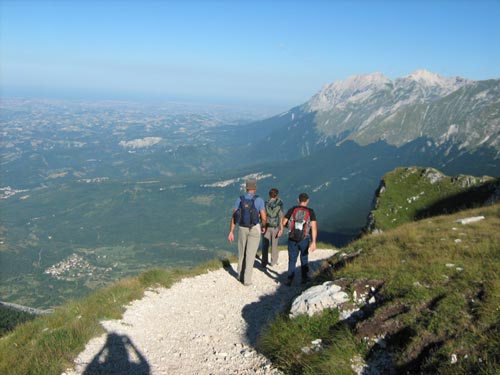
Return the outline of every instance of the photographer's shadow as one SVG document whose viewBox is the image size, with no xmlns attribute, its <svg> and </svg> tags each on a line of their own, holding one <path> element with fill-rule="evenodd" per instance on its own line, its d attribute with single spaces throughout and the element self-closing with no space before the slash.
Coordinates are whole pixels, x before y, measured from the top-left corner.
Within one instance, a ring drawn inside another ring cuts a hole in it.
<svg viewBox="0 0 500 375">
<path fill-rule="evenodd" d="M 96 375 L 107 374 L 111 375 L 115 374 L 126 375 L 151 375 L 150 367 L 146 359 L 127 336 L 114 333 L 109 333 L 105 344 L 101 350 L 96 355 L 84 371 L 83 375 Z"/>
</svg>

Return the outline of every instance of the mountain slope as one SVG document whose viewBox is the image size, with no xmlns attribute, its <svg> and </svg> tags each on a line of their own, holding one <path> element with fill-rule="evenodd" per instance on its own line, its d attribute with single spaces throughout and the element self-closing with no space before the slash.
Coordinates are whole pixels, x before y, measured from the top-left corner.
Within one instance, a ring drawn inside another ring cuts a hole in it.
<svg viewBox="0 0 500 375">
<path fill-rule="evenodd" d="M 500 80 L 472 81 L 458 77 L 448 78 L 426 71 L 421 70 L 393 81 L 379 73 L 355 76 L 326 86 L 304 104 L 265 121 L 276 131 L 254 148 L 267 153 L 274 148 L 283 159 L 291 159 L 309 155 L 318 149 L 347 140 L 352 140 L 361 145 L 365 145 L 381 140 L 393 145 L 400 146 L 420 138 L 429 139 L 430 146 L 439 147 L 448 143 L 457 146 L 461 152 L 470 152 L 482 146 L 490 147 L 500 152 Z"/>
<path fill-rule="evenodd" d="M 500 146 L 500 80 L 491 80 L 470 83 L 448 95 L 430 102 L 413 104 L 385 116 L 381 116 L 374 120 L 369 128 L 363 129 L 348 137 L 362 144 L 370 143 L 379 139 L 385 139 L 389 144 L 401 145 L 416 138 L 424 136 L 429 138 L 438 145 L 451 141 L 462 149 L 470 150 L 482 145 L 489 146 L 499 150 Z"/>
</svg>

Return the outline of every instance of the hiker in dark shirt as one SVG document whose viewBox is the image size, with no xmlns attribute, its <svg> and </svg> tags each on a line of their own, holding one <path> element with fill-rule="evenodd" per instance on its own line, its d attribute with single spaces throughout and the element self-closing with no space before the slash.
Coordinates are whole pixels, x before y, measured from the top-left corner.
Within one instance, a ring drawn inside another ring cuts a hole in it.
<svg viewBox="0 0 500 375">
<path fill-rule="evenodd" d="M 309 281 L 308 272 L 309 272 L 308 259 L 309 249 L 312 253 L 316 249 L 317 227 L 316 215 L 313 209 L 307 207 L 309 203 L 309 197 L 307 193 L 300 193 L 298 200 L 299 205 L 289 209 L 282 220 L 282 226 L 288 226 L 289 231 L 288 240 L 288 253 L 289 259 L 287 277 L 285 284 L 289 286 L 293 283 L 297 259 L 300 254 L 302 283 L 306 283 Z"/>
<path fill-rule="evenodd" d="M 282 222 L 283 216 L 283 201 L 278 197 L 279 191 L 275 187 L 269 190 L 269 198 L 265 203 L 267 218 L 267 223 L 263 237 L 262 248 L 262 260 L 261 262 L 262 266 L 266 267 L 269 261 L 269 246 L 271 246 L 271 266 L 276 266 L 278 263 L 279 254 L 278 247 L 278 242 L 283 232 L 283 227 Z"/>
</svg>

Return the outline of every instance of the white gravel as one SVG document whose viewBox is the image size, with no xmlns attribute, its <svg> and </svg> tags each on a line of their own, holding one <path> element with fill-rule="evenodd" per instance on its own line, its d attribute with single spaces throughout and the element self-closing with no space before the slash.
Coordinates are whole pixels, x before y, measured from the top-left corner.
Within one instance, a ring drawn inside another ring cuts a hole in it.
<svg viewBox="0 0 500 375">
<path fill-rule="evenodd" d="M 256 340 L 268 321 L 279 312 L 290 306 L 292 298 L 303 290 L 298 276 L 291 288 L 283 285 L 288 259 L 285 251 L 280 253 L 280 265 L 265 270 L 256 262 L 251 286 L 244 286 L 236 280 L 236 264 L 226 270 L 222 269 L 179 281 L 168 289 L 163 288 L 147 291 L 142 299 L 128 305 L 122 319 L 101 322 L 107 333 L 90 341 L 75 361 L 73 369 L 67 371 L 65 375 L 116 374 L 186 375 L 223 374 L 280 374 L 264 356 L 255 351 Z M 334 254 L 333 250 L 319 249 L 310 254 L 310 267 L 312 271 L 319 267 L 320 261 Z M 296 274 L 300 277 L 300 263 Z"/>
</svg>

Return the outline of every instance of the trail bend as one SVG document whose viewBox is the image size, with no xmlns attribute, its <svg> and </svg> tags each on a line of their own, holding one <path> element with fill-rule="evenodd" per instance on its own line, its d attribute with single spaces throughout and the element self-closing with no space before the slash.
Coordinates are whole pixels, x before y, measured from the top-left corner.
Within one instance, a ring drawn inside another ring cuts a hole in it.
<svg viewBox="0 0 500 375">
<path fill-rule="evenodd" d="M 256 259 L 251 286 L 244 286 L 236 280 L 236 265 L 179 281 L 169 288 L 160 288 L 146 291 L 144 297 L 129 304 L 122 318 L 118 320 L 101 321 L 106 333 L 89 341 L 84 350 L 74 361 L 74 368 L 66 371 L 64 375 L 95 375 L 100 374 L 143 375 L 213 375 L 246 374 L 275 375 L 280 374 L 265 357 L 255 350 L 256 340 L 266 325 L 274 316 L 288 307 L 292 299 L 305 288 L 299 284 L 299 276 L 290 288 L 284 285 L 288 260 L 286 251 L 281 251 L 279 265 L 265 269 L 260 266 L 260 261 Z M 311 271 L 318 269 L 321 261 L 333 255 L 336 251 L 328 249 L 319 249 L 309 255 Z"/>
</svg>

